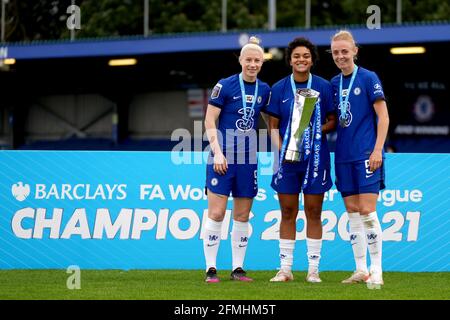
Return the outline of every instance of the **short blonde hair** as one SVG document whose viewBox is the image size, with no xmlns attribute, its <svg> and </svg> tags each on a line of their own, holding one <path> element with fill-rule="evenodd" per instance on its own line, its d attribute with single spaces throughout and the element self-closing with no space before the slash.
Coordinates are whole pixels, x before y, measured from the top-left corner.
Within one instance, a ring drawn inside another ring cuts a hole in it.
<svg viewBox="0 0 450 320">
<path fill-rule="evenodd" d="M 344 40 L 348 41 L 351 43 L 356 47 L 356 44 L 353 36 L 351 32 L 347 30 L 341 30 L 334 34 L 331 40 L 333 41 Z"/>
<path fill-rule="evenodd" d="M 260 39 L 255 36 L 251 36 L 248 41 L 248 43 L 243 46 L 240 52 L 240 56 L 242 56 L 245 51 L 251 49 L 257 50 L 262 54 L 260 55 L 264 55 L 264 51 L 262 47 L 258 44 L 260 44 Z"/>
</svg>

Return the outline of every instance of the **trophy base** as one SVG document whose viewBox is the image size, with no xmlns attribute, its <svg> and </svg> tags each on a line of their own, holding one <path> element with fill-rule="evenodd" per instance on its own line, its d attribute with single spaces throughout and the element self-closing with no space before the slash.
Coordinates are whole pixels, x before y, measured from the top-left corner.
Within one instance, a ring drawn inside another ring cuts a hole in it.
<svg viewBox="0 0 450 320">
<path fill-rule="evenodd" d="M 299 162 L 301 161 L 302 155 L 303 153 L 298 151 L 292 150 L 286 150 L 285 157 L 285 161 L 292 162 Z"/>
</svg>

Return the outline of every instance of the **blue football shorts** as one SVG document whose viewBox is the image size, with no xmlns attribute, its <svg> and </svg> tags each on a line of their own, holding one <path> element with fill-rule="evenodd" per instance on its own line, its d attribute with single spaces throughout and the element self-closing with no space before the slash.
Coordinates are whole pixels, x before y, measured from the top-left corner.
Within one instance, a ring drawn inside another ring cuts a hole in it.
<svg viewBox="0 0 450 320">
<path fill-rule="evenodd" d="M 228 164 L 227 172 L 223 176 L 213 170 L 213 164 L 208 164 L 206 174 L 206 188 L 217 194 L 228 196 L 232 194 L 233 197 L 241 197 L 252 198 L 256 196 L 258 191 L 257 174 L 257 164 L 250 164 Z"/>
<path fill-rule="evenodd" d="M 381 167 L 373 172 L 369 168 L 369 160 L 362 160 L 358 161 L 345 163 L 335 163 L 336 177 L 336 185 L 338 190 L 342 195 L 344 197 L 357 194 L 368 193 L 376 193 L 385 188 L 385 177 L 384 160 Z"/>
<path fill-rule="evenodd" d="M 302 190 L 302 186 L 305 178 L 306 170 L 306 164 L 296 164 L 283 162 L 281 172 L 276 172 L 272 178 L 271 186 L 277 193 L 286 194 L 299 194 Z M 314 180 L 312 171 L 310 167 L 309 178 L 310 182 L 303 191 L 304 194 L 322 194 L 329 190 L 333 185 L 330 173 L 330 161 L 319 166 L 318 175 Z"/>
</svg>

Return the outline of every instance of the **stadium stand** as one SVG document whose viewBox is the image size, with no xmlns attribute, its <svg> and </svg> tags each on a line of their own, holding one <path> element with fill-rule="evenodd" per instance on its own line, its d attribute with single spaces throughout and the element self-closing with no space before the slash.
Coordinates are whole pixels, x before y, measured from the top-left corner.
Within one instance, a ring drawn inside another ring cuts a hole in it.
<svg viewBox="0 0 450 320">
<path fill-rule="evenodd" d="M 171 133 L 178 128 L 185 128 L 192 134 L 201 121 L 209 90 L 221 76 L 237 71 L 235 62 L 243 39 L 252 34 L 260 36 L 265 49 L 274 48 L 282 51 L 291 39 L 299 35 L 308 37 L 319 46 L 320 60 L 313 72 L 330 79 L 337 72 L 327 51 L 331 35 L 343 26 L 332 27 L 307 29 L 252 30 L 240 32 L 156 35 L 146 38 L 140 36 L 102 39 L 82 39 L 74 41 L 46 41 L 27 43 L 8 43 L 0 48 L 0 58 L 15 58 L 16 64 L 2 67 L 0 78 L 3 96 L 0 102 L 0 146 L 4 149 L 79 149 L 102 150 L 170 150 L 177 141 L 170 141 Z M 360 53 L 358 63 L 378 72 L 384 85 L 391 116 L 391 126 L 388 144 L 397 152 L 450 152 L 449 95 L 449 81 L 443 70 L 449 69 L 446 53 L 450 50 L 450 21 L 428 23 L 412 23 L 400 25 L 383 24 L 380 30 L 370 30 L 363 26 L 349 26 L 359 43 Z M 288 72 L 283 60 L 271 59 L 264 66 L 260 77 L 271 85 Z M 423 55 L 394 56 L 388 51 L 392 46 L 423 45 L 427 50 Z M 131 57 L 137 60 L 137 65 L 117 68 L 108 66 L 109 59 Z M 217 69 L 217 60 L 221 66 Z"/>
</svg>

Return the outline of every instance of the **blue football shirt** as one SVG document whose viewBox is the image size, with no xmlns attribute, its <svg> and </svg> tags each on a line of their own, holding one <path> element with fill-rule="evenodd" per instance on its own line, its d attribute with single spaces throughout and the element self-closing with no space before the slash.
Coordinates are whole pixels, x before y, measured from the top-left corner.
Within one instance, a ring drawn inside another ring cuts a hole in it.
<svg viewBox="0 0 450 320">
<path fill-rule="evenodd" d="M 347 116 L 343 127 L 338 121 L 335 157 L 335 162 L 338 163 L 350 162 L 368 159 L 375 145 L 377 133 L 377 117 L 373 105 L 377 99 L 385 99 L 381 82 L 375 73 L 359 66 L 357 72 L 354 82 L 350 91 L 348 89 L 350 83 L 351 75 L 343 76 L 342 92 L 343 98 L 349 93 L 347 111 Z M 334 94 L 334 102 L 338 118 L 341 116 L 339 93 L 340 79 L 340 74 L 332 78 L 331 82 Z"/>
<path fill-rule="evenodd" d="M 279 119 L 280 121 L 279 133 L 283 138 L 289 124 L 289 119 L 294 96 L 293 94 L 289 75 L 276 83 L 272 87 L 272 94 L 269 105 L 267 108 L 267 113 Z M 330 82 L 316 75 L 312 75 L 312 79 L 311 88 L 319 92 L 319 99 L 321 110 L 321 120 L 322 124 L 326 123 L 326 115 L 330 113 L 334 112 L 332 89 Z M 322 137 L 320 153 L 321 161 L 329 161 L 329 151 L 326 134 L 322 134 Z M 296 88 L 307 88 L 307 81 L 303 82 L 296 82 Z M 306 162 L 302 162 L 297 165 L 306 165 Z M 314 113 L 311 120 L 314 121 Z M 311 121 L 310 123 L 311 127 L 313 124 Z"/>
<path fill-rule="evenodd" d="M 270 96 L 270 89 L 269 85 L 258 79 L 258 93 L 256 98 L 255 96 L 256 82 L 252 83 L 244 81 L 245 93 L 245 97 L 242 96 L 239 80 L 239 74 L 235 74 L 218 82 L 213 89 L 208 103 L 219 108 L 221 112 L 219 116 L 218 135 L 220 131 L 219 144 L 224 154 L 237 153 L 256 153 L 257 149 L 257 132 L 259 115 L 261 111 L 265 112 Z M 246 110 L 244 110 L 242 99 L 246 100 Z M 251 107 L 255 98 L 256 100 L 253 110 Z"/>
</svg>

